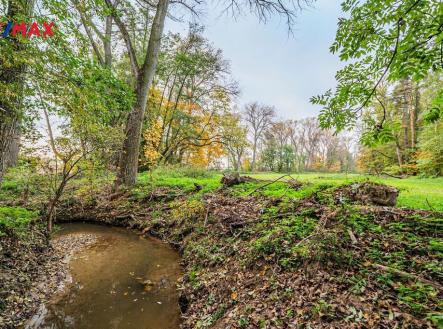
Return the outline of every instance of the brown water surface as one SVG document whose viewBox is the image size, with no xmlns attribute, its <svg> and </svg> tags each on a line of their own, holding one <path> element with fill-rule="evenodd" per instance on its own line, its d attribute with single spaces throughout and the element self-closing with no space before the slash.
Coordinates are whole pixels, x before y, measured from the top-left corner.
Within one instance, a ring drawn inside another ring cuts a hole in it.
<svg viewBox="0 0 443 329">
<path fill-rule="evenodd" d="M 68 286 L 68 292 L 46 304 L 27 326 L 27 328 L 59 329 L 64 328 L 82 328 L 161 329 L 179 328 L 180 313 L 176 288 L 176 283 L 181 274 L 178 254 L 167 245 L 157 240 L 142 238 L 130 230 L 88 224 L 75 223 L 61 225 L 61 231 L 56 235 L 92 233 L 97 236 L 97 243 L 75 254 L 69 262 L 72 284 Z"/>
</svg>

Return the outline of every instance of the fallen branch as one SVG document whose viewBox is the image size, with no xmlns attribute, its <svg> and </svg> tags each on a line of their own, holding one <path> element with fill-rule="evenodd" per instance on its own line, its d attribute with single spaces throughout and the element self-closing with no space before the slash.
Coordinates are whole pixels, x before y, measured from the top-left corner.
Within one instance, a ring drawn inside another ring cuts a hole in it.
<svg viewBox="0 0 443 329">
<path fill-rule="evenodd" d="M 313 233 L 315 234 L 312 234 L 304 238 L 294 245 L 294 247 L 298 247 L 299 246 L 304 242 L 308 240 L 317 235 L 319 234 L 317 233 Z"/>
<path fill-rule="evenodd" d="M 398 179 L 402 179 L 405 177 L 401 176 L 398 176 L 390 174 L 386 172 L 382 172 L 381 175 L 386 175 L 386 176 Z"/>
<path fill-rule="evenodd" d="M 259 187 L 255 189 L 246 195 L 248 195 L 248 196 L 258 191 L 263 188 L 272 184 L 286 177 L 291 177 L 291 178 L 293 177 L 289 174 L 285 174 L 287 175 L 284 175 L 274 180 L 270 181 L 270 182 Z"/>
<path fill-rule="evenodd" d="M 441 291 L 443 291 L 443 286 L 438 283 L 429 280 L 413 274 L 406 272 L 390 267 L 378 264 L 371 264 L 373 267 L 382 270 L 386 272 L 390 272 L 409 279 L 413 279 L 432 286 L 437 289 Z"/>
<path fill-rule="evenodd" d="M 350 230 L 349 227 L 347 231 L 351 239 L 353 244 L 357 244 L 358 242 L 358 241 L 351 229 Z"/>
<path fill-rule="evenodd" d="M 430 203 L 428 199 L 429 198 L 426 198 L 426 202 L 431 211 L 435 212 L 435 210 Z"/>
<path fill-rule="evenodd" d="M 208 226 L 207 225 L 208 218 L 210 210 L 210 208 L 208 207 L 205 214 L 204 227 Z"/>
</svg>

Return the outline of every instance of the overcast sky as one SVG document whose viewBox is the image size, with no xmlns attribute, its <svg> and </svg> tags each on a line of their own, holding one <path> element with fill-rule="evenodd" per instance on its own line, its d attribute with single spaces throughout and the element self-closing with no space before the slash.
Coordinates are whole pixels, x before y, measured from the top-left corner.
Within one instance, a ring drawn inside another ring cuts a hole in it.
<svg viewBox="0 0 443 329">
<path fill-rule="evenodd" d="M 259 23 L 255 16 L 244 16 L 234 19 L 225 15 L 220 16 L 220 8 L 212 7 L 206 9 L 206 13 L 200 18 L 200 22 L 206 27 L 205 36 L 218 48 L 223 50 L 225 58 L 231 62 L 233 77 L 240 83 L 241 95 L 237 102 L 241 106 L 248 102 L 255 101 L 275 106 L 280 117 L 288 119 L 298 119 L 309 116 L 315 116 L 318 112 L 319 108 L 309 103 L 309 98 L 325 91 L 335 85 L 334 74 L 341 66 L 337 56 L 329 53 L 329 48 L 334 38 L 338 19 L 340 15 L 340 1 L 328 0 L 318 0 L 313 8 L 306 9 L 299 16 L 292 35 L 288 35 L 287 26 L 277 18 L 265 24 Z M 186 32 L 187 24 L 178 25 L 169 23 L 166 28 Z"/>
</svg>

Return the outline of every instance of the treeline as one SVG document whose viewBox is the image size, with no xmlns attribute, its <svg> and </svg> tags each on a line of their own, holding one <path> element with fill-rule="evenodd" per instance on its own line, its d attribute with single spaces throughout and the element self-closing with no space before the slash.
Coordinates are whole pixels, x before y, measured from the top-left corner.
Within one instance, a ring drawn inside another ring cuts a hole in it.
<svg viewBox="0 0 443 329">
<path fill-rule="evenodd" d="M 155 9 L 141 3 L 102 1 L 38 1 L 19 0 L 0 2 L 0 13 L 15 20 L 32 15 L 34 20 L 43 20 L 49 15 L 59 20 L 53 38 L 0 38 L 0 183 L 7 168 L 16 164 L 20 147 L 26 161 L 35 158 L 41 162 L 39 172 L 62 172 L 62 188 L 74 176 L 91 168 L 108 170 L 117 174 L 116 186 L 133 184 L 138 170 L 147 170 L 167 164 L 252 171 L 268 170 L 285 172 L 294 171 L 366 172 L 373 173 L 442 175 L 442 106 L 441 77 L 435 73 L 423 80 L 403 79 L 396 83 L 380 85 L 371 102 L 364 106 L 360 120 L 347 120 L 338 109 L 340 102 L 331 102 L 331 110 L 339 120 L 334 127 L 329 124 L 327 113 L 323 111 L 318 119 L 278 120 L 274 107 L 253 102 L 240 109 L 234 107 L 239 88 L 231 75 L 229 62 L 223 57 L 223 53 L 204 37 L 203 28 L 192 24 L 186 36 L 153 29 L 164 19 L 166 1 L 157 2 Z M 336 128 L 347 126 L 354 122 L 354 134 L 335 134 Z M 53 121 L 64 122 L 55 130 Z M 35 126 L 42 121 L 46 131 Z M 38 143 L 43 137 L 47 144 Z M 58 193 L 57 183 L 53 190 Z"/>
<path fill-rule="evenodd" d="M 142 154 L 148 154 L 146 166 L 151 162 L 181 162 L 196 156 L 202 147 L 213 145 L 216 138 L 220 139 L 217 131 L 233 95 L 237 94 L 237 87 L 229 81 L 229 66 L 218 49 L 202 38 L 198 27 L 192 26 L 188 37 L 165 35 L 164 26 L 167 18 L 184 21 L 200 12 L 205 2 L 186 3 L 167 0 L 148 1 L 78 0 L 1 0 L 0 4 L 1 28 L 6 28 L 6 22 L 24 22 L 22 26 L 35 22 L 55 21 L 53 38 L 28 38 L 24 32 L 0 39 L 0 184 L 7 169 L 16 163 L 20 141 L 27 140 L 30 145 L 41 145 L 34 142 L 40 132 L 34 125 L 42 118 L 50 132 L 51 116 L 58 116 L 64 124 L 57 131 L 62 131 L 63 139 L 49 132 L 48 155 L 67 168 L 78 168 L 77 164 L 92 157 L 102 166 L 113 170 L 117 175 L 115 187 L 130 187 L 135 184 Z M 295 4 L 272 0 L 265 3 L 255 0 L 247 4 L 237 4 L 229 11 L 234 15 L 245 10 L 265 21 L 274 16 L 281 16 L 291 26 L 304 1 Z M 144 149 L 142 137 L 152 127 Z M 218 154 L 220 148 L 216 146 L 210 156 Z M 29 149 L 21 153 L 30 155 Z"/>
<path fill-rule="evenodd" d="M 396 175 L 416 175 L 439 176 L 443 175 L 443 121 L 440 114 L 443 105 L 442 90 L 443 81 L 441 74 L 432 74 L 422 81 L 418 82 L 408 79 L 403 79 L 398 82 L 390 84 L 386 83 L 378 88 L 375 102 L 363 112 L 362 127 L 361 148 L 358 161 L 360 169 L 377 175 L 384 172 Z"/>
<path fill-rule="evenodd" d="M 330 130 L 322 130 L 316 118 L 308 118 L 300 120 L 276 120 L 274 108 L 256 103 L 247 104 L 241 115 L 248 140 L 248 147 L 244 153 L 242 169 L 248 170 L 288 172 L 299 171 L 317 171 L 346 172 L 355 170 L 355 157 L 352 152 L 353 146 L 353 140 L 350 136 L 343 134 L 336 135 Z M 238 161 L 231 153 L 230 158 L 235 168 L 238 168 Z"/>
</svg>

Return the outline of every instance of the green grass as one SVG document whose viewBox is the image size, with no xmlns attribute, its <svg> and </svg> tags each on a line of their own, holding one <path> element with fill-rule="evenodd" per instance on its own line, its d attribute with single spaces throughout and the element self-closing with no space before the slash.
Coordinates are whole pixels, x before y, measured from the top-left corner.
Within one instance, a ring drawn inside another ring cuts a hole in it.
<svg viewBox="0 0 443 329">
<path fill-rule="evenodd" d="M 437 178 L 426 178 L 412 177 L 404 179 L 388 178 L 381 178 L 357 174 L 306 173 L 293 173 L 292 177 L 307 184 L 299 190 L 288 189 L 284 181 L 291 178 L 287 177 L 282 181 L 267 186 L 260 191 L 265 195 L 276 197 L 303 198 L 320 189 L 330 186 L 338 186 L 358 181 L 368 180 L 394 186 L 400 190 L 397 206 L 415 209 L 443 211 L 443 177 Z M 198 194 L 199 195 L 213 191 L 221 186 L 220 181 L 222 174 L 218 172 L 187 168 L 162 168 L 151 173 L 141 173 L 138 178 L 138 184 L 134 194 L 145 194 L 147 188 L 165 187 L 188 192 L 195 190 L 195 184 L 201 185 L 202 189 Z M 242 184 L 234 187 L 234 193 L 240 196 L 247 195 L 259 187 L 282 176 L 282 173 L 267 173 L 245 174 L 264 181 L 264 182 Z"/>
<path fill-rule="evenodd" d="M 0 207 L 0 237 L 5 235 L 9 233 L 14 233 L 19 234 L 24 233 L 28 224 L 38 216 L 37 212 L 28 210 L 20 207 Z"/>
<path fill-rule="evenodd" d="M 428 178 L 410 177 L 405 179 L 387 178 L 379 178 L 370 176 L 355 174 L 348 174 L 308 173 L 296 174 L 290 175 L 294 178 L 303 182 L 309 182 L 316 184 L 340 185 L 357 181 L 361 181 L 368 180 L 385 184 L 396 187 L 400 190 L 397 207 L 405 207 L 413 209 L 419 209 L 430 210 L 430 205 L 434 210 L 443 211 L 443 177 L 435 178 Z M 251 175 L 257 179 L 272 180 L 282 176 L 280 173 L 260 173 Z"/>
<path fill-rule="evenodd" d="M 221 173 L 196 169 L 184 168 L 180 169 L 174 168 L 162 168 L 151 173 L 146 172 L 139 174 L 136 187 L 134 190 L 134 195 L 141 196 L 151 189 L 164 187 L 172 189 L 178 189 L 183 192 L 188 192 L 195 191 L 197 183 L 202 188 L 198 195 L 210 192 L 221 186 L 220 181 L 222 177 Z"/>
</svg>

